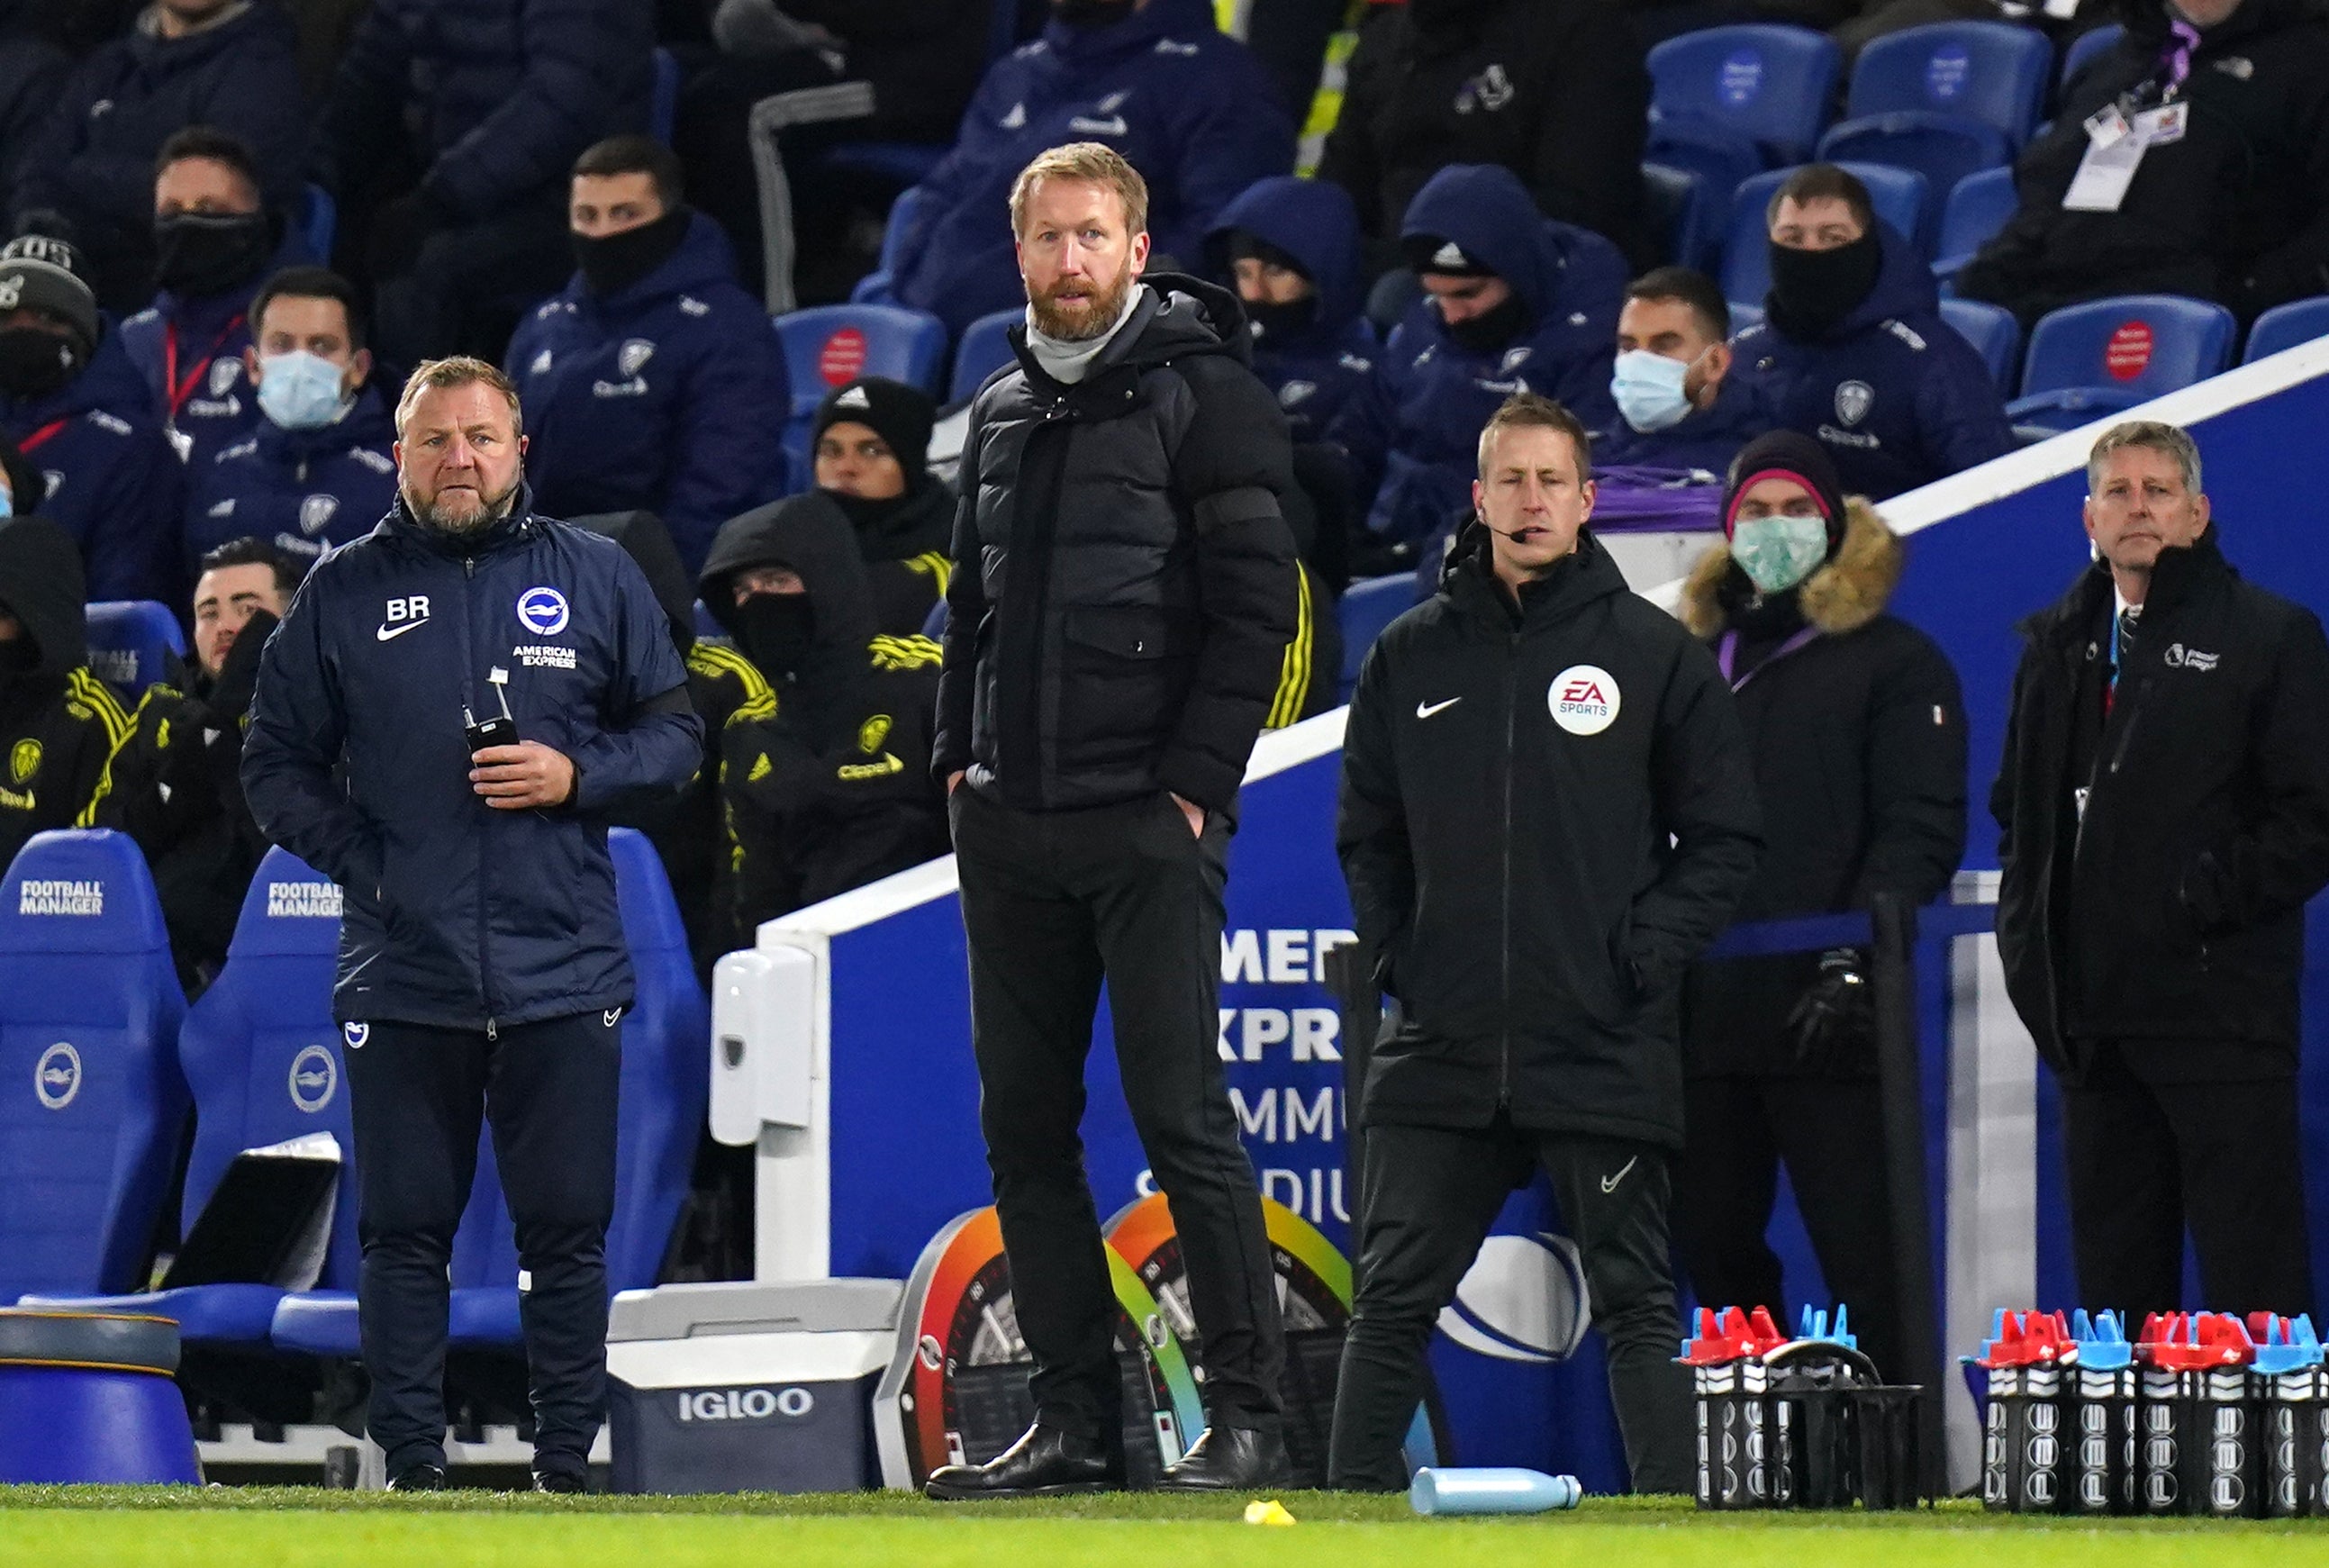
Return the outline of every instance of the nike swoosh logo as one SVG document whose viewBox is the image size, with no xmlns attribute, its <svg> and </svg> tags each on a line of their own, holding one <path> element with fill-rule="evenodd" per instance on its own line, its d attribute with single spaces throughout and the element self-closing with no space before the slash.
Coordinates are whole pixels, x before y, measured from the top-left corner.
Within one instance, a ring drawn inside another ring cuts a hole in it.
<svg viewBox="0 0 2329 1568">
<path fill-rule="evenodd" d="M 376 631 L 377 640 L 383 642 L 389 641 L 421 626 L 428 624 L 427 619 L 410 621 L 397 626 L 382 625 Z"/>
<path fill-rule="evenodd" d="M 1638 1160 L 1638 1155 L 1632 1157 L 1616 1174 L 1601 1178 L 1600 1186 L 1605 1195 L 1614 1193 L 1626 1176 L 1632 1170 Z"/>
<path fill-rule="evenodd" d="M 1435 704 L 1426 704 L 1419 701 L 1416 709 L 1416 715 L 1419 720 L 1426 719 L 1462 701 L 1461 695 Z"/>
</svg>

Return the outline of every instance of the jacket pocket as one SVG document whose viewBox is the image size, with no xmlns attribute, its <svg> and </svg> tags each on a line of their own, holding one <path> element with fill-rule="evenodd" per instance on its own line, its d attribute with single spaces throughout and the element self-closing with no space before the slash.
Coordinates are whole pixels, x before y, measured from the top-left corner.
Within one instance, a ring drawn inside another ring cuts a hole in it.
<svg viewBox="0 0 2329 1568">
<path fill-rule="evenodd" d="M 1058 734 L 1063 768 L 1074 770 L 1080 761 L 1103 766 L 1145 757 L 1171 728 L 1189 658 L 1189 642 L 1174 616 L 1149 607 L 1071 608 L 1063 612 Z"/>
</svg>

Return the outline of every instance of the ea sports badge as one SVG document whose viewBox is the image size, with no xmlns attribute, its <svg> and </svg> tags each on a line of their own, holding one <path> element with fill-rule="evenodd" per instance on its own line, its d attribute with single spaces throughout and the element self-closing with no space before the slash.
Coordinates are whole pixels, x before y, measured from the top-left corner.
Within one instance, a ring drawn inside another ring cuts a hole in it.
<svg viewBox="0 0 2329 1568">
<path fill-rule="evenodd" d="M 1589 736 L 1600 733 L 1616 721 L 1621 707 L 1621 693 L 1612 675 L 1599 666 L 1579 664 L 1561 671 L 1549 685 L 1547 701 L 1552 719 L 1561 729 L 1574 735 Z"/>
</svg>

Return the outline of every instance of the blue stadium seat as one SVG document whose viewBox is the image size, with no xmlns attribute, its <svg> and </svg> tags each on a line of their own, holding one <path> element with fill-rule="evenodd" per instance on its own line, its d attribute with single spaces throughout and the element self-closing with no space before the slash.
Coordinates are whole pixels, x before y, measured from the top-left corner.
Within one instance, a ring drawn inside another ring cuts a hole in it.
<svg viewBox="0 0 2329 1568">
<path fill-rule="evenodd" d="M 1348 703 L 1364 657 L 1375 639 L 1391 621 L 1417 602 L 1416 577 L 1412 571 L 1357 581 L 1347 587 L 1339 603 L 1338 611 L 1344 650 L 1340 689 L 1342 701 Z"/>
<path fill-rule="evenodd" d="M 911 185 L 896 195 L 886 216 L 882 240 L 875 270 L 859 280 L 851 292 L 851 304 L 892 304 L 891 281 L 902 259 L 902 241 L 930 200 L 920 185 Z"/>
<path fill-rule="evenodd" d="M 2020 399 L 2008 405 L 2007 413 L 2018 424 L 2052 431 L 2066 430 L 2219 373 L 2230 364 L 2237 325 L 2230 311 L 2215 303 L 2167 295 L 2136 295 L 2103 299 L 2061 308 L 2041 317 L 2031 334 Z"/>
<path fill-rule="evenodd" d="M 1774 170 L 1745 182 L 1735 195 L 1721 279 L 1727 299 L 1760 305 L 1769 288 L 1767 211 L 1772 196 L 1792 170 Z M 1843 165 L 1866 184 L 1877 216 L 1914 244 L 1928 188 L 1924 177 L 1911 171 L 1871 165 L 1851 164 Z"/>
<path fill-rule="evenodd" d="M 2012 313 L 1998 306 L 1974 300 L 1950 298 L 1940 301 L 1940 313 L 1945 320 L 1982 355 L 2003 395 L 2012 395 L 2021 335 L 2019 324 Z"/>
<path fill-rule="evenodd" d="M 1926 180 L 1927 198 L 1911 235 L 1928 251 L 1944 222 L 1947 199 L 1960 184 L 1986 171 L 2010 173 L 2010 149 L 2003 134 L 1993 128 L 1967 120 L 1912 114 L 1876 116 L 1839 124 L 1824 136 L 1817 153 L 1822 161 L 1877 165 L 1916 171 Z"/>
<path fill-rule="evenodd" d="M 949 403 L 960 403 L 974 395 L 987 376 L 1014 358 L 1007 335 L 1008 327 L 1025 320 L 1024 309 L 1014 307 L 991 313 L 970 323 L 965 329 L 957 347 L 948 398 Z"/>
<path fill-rule="evenodd" d="M 2252 326 L 2242 363 L 2249 363 L 2329 334 L 2329 295 L 2291 302 L 2264 312 Z"/>
<path fill-rule="evenodd" d="M 1875 40 L 1862 52 L 1853 71 L 1846 106 L 1846 123 L 1869 117 L 1912 114 L 1972 121 L 2000 132 L 2011 148 L 2018 149 L 2036 126 L 2051 65 L 2051 48 L 2045 36 L 2033 28 L 1999 22 L 1969 21 L 1935 24 L 1905 29 Z"/>
<path fill-rule="evenodd" d="M 653 78 L 649 132 L 654 138 L 668 146 L 673 140 L 681 82 L 681 68 L 676 57 L 669 49 L 659 47 L 653 52 Z"/>
<path fill-rule="evenodd" d="M 359 1259 L 354 1152 L 340 1028 L 332 1019 L 331 997 L 339 934 L 338 889 L 286 851 L 276 847 L 264 857 L 245 898 L 220 977 L 188 1012 L 178 1039 L 178 1063 L 195 1102 L 196 1131 L 184 1184 L 183 1224 L 190 1228 L 240 1151 L 320 1132 L 332 1134 L 343 1152 L 333 1220 L 320 1281 L 325 1289 L 353 1289 Z M 149 1311 L 178 1320 L 186 1343 L 258 1348 L 266 1345 L 281 1290 L 266 1285 L 214 1283 L 102 1299 L 108 1308 Z"/>
<path fill-rule="evenodd" d="M 188 651 L 177 621 L 165 606 L 151 600 L 96 601 L 85 607 L 84 623 L 92 670 L 128 697 L 132 704 L 147 686 L 171 676 Z"/>
<path fill-rule="evenodd" d="M 1714 257 L 1721 243 L 1727 213 L 1721 203 L 1710 194 L 1708 183 L 1702 172 L 1647 161 L 1641 165 L 1646 203 L 1657 230 L 1665 239 L 1665 253 L 1674 263 L 1703 270 Z"/>
<path fill-rule="evenodd" d="M 922 635 L 934 640 L 942 640 L 948 615 L 948 605 L 942 598 L 934 603 L 920 629 Z"/>
<path fill-rule="evenodd" d="M 321 185 L 311 183 L 304 186 L 304 208 L 301 228 L 306 244 L 318 264 L 329 265 L 336 232 L 336 204 L 331 194 Z"/>
<path fill-rule="evenodd" d="M 184 1131 L 187 1096 L 174 1053 L 184 1006 L 154 890 L 140 851 L 126 836 L 106 831 L 51 831 L 29 839 L 0 881 L 0 1303 L 28 1293 L 92 1294 L 136 1289 Z"/>
<path fill-rule="evenodd" d="M 2110 23 L 2092 29 L 2077 36 L 2063 52 L 2058 83 L 2066 87 L 2089 64 L 2118 45 L 2126 34 L 2123 24 Z"/>
<path fill-rule="evenodd" d="M 853 304 L 805 308 L 774 318 L 773 325 L 785 354 L 794 401 L 783 439 L 796 489 L 806 487 L 809 477 L 808 434 L 815 409 L 827 392 L 862 375 L 882 376 L 914 384 L 936 396 L 939 392 L 938 375 L 948 342 L 947 329 L 936 316 L 893 306 Z"/>
<path fill-rule="evenodd" d="M 693 628 L 698 640 L 727 645 L 732 641 L 728 631 L 713 616 L 705 601 L 699 600 L 694 602 L 693 609 Z"/>
<path fill-rule="evenodd" d="M 1800 162 L 1809 155 L 1819 136 L 1841 68 L 1841 52 L 1826 34 L 1799 26 L 1749 24 L 1704 29 L 1664 42 L 1649 52 L 1646 63 L 1653 79 L 1650 143 L 1654 149 L 1674 143 L 1732 143 L 1752 149 L 1757 165 L 1772 166 Z"/>
<path fill-rule="evenodd" d="M 2019 203 L 2011 165 L 1983 170 L 1962 178 L 1949 193 L 1939 223 L 1933 269 L 1938 277 L 1951 279 L 1971 260 L 1974 254 L 2011 219 Z"/>
</svg>

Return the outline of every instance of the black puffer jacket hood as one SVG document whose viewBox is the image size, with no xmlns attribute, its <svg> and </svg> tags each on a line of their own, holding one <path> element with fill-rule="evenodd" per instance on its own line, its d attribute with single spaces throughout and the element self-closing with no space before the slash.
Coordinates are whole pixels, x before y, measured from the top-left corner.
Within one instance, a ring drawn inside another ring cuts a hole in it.
<svg viewBox="0 0 2329 1568">
<path fill-rule="evenodd" d="M 845 515 L 823 494 L 812 492 L 747 512 L 725 524 L 715 537 L 699 583 L 700 593 L 717 620 L 733 635 L 738 630 L 728 581 L 738 571 L 778 563 L 800 574 L 814 609 L 815 627 L 810 667 L 843 661 L 853 666 L 863 665 L 875 628 L 872 594 L 855 536 Z"/>
<path fill-rule="evenodd" d="M 654 513 L 643 510 L 590 515 L 571 519 L 572 524 L 617 541 L 641 568 L 659 604 L 671 622 L 674 642 L 683 654 L 693 646 L 696 637 L 693 609 L 694 596 L 686 571 L 667 528 Z"/>
<path fill-rule="evenodd" d="M 88 662 L 84 618 L 84 572 L 77 544 L 64 528 L 42 517 L 18 516 L 0 520 L 0 604 L 24 626 L 40 651 L 33 675 L 54 679 Z"/>
</svg>

